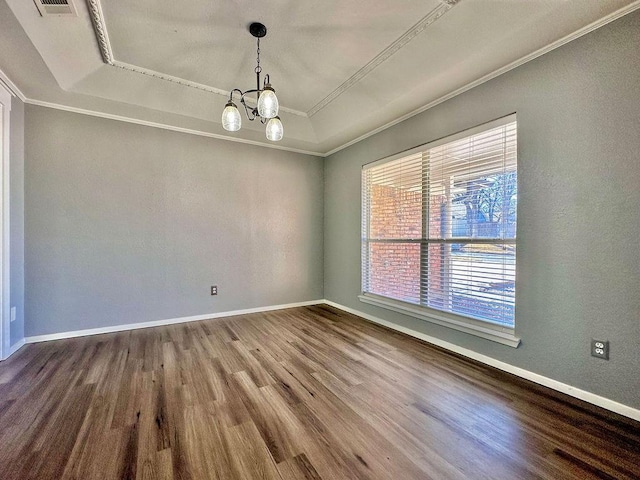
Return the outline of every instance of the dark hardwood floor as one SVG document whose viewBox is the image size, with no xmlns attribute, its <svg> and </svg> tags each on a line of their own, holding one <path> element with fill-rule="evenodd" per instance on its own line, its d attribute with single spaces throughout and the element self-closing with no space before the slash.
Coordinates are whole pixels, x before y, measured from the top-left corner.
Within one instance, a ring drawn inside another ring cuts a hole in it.
<svg viewBox="0 0 640 480">
<path fill-rule="evenodd" d="M 640 424 L 476 363 L 326 306 L 316 306 L 29 345 L 0 365 L 0 477 L 4 479 L 386 479 L 640 479 Z"/>
</svg>

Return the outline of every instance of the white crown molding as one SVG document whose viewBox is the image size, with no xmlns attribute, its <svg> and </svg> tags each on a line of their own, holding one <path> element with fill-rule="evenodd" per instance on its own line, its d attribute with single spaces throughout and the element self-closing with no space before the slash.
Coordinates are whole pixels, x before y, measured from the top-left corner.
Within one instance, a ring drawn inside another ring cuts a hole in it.
<svg viewBox="0 0 640 480">
<path fill-rule="evenodd" d="M 95 34 L 104 62 L 108 65 L 136 73 L 156 78 L 165 81 L 223 96 L 229 98 L 230 92 L 225 90 L 156 71 L 124 62 L 121 62 L 115 59 L 109 38 L 103 12 L 99 0 L 87 0 L 87 4 L 89 9 Z M 296 116 L 307 117 L 307 113 L 283 106 L 279 106 L 280 110 Z"/>
<path fill-rule="evenodd" d="M 335 100 L 345 92 L 359 82 L 392 56 L 405 46 L 412 40 L 457 4 L 461 0 L 441 0 L 441 3 L 415 24 L 400 37 L 391 44 L 348 79 L 308 111 L 307 114 L 310 118 Z"/>
<path fill-rule="evenodd" d="M 640 0 L 636 1 L 607 16 L 580 29 L 575 32 L 560 39 L 538 50 L 515 61 L 488 74 L 456 90 L 414 110 L 400 117 L 377 128 L 325 153 L 323 156 L 327 157 L 361 141 L 406 120 L 488 81 L 510 71 L 568 43 L 624 16 L 640 8 Z"/>
<path fill-rule="evenodd" d="M 199 321 L 212 319 L 216 319 L 240 315 L 244 315 L 313 305 L 321 304 L 325 301 L 320 299 L 316 300 L 253 308 L 221 312 L 191 316 L 128 324 L 103 327 L 41 335 L 26 337 L 24 343 L 35 343 L 93 335 L 118 332 L 131 330 Z"/>
<path fill-rule="evenodd" d="M 139 119 L 72 107 L 38 100 L 26 97 L 16 85 L 0 70 L 0 80 L 8 89 L 25 103 L 77 113 L 121 121 L 190 134 L 275 149 L 322 157 L 327 157 L 423 112 L 511 70 L 597 29 L 640 8 L 640 0 L 637 0 L 625 7 L 577 31 L 530 54 L 476 80 L 454 91 L 416 109 L 400 117 L 326 152 L 310 151 L 280 146 L 216 134 L 208 132 L 177 127 L 171 125 L 145 121 Z M 86 0 L 92 2 L 98 0 Z"/>
<path fill-rule="evenodd" d="M 166 74 L 127 63 L 115 60 L 111 65 L 125 70 L 149 76 L 181 85 L 205 91 L 227 97 L 229 96 L 229 92 L 224 90 L 177 77 Z M 304 113 L 295 111 L 303 115 Z M 283 109 L 285 108 L 281 107 L 279 108 Z"/>
<path fill-rule="evenodd" d="M 459 346 L 385 320 L 325 299 L 323 303 L 355 315 L 372 322 L 400 332 L 461 355 L 484 364 L 557 391 L 635 420 L 640 421 L 640 410 L 612 400 L 527 370 Z"/>
<path fill-rule="evenodd" d="M 109 65 L 133 72 L 149 76 L 181 85 L 205 91 L 223 96 L 226 98 L 230 96 L 230 92 L 203 84 L 184 79 L 159 72 L 134 65 L 115 60 Z M 307 113 L 282 106 L 280 105 L 279 110 L 298 116 L 307 118 Z M 250 99 L 256 102 L 256 100 L 249 97 L 244 97 Z"/>
<path fill-rule="evenodd" d="M 94 29 L 95 34 L 104 62 L 110 65 L 113 65 L 115 60 L 113 54 L 104 19 L 104 15 L 99 0 L 87 0 L 87 4 Z"/>
<path fill-rule="evenodd" d="M 21 91 L 11 80 L 1 69 L 0 72 L 0 85 L 3 85 L 12 95 L 17 97 L 24 102 L 26 101 L 26 97 Z"/>
<path fill-rule="evenodd" d="M 183 133 L 211 138 L 267 148 L 298 153 L 302 154 L 323 157 L 321 153 L 266 143 L 218 134 L 210 132 L 180 127 L 172 125 L 148 121 L 135 118 L 79 108 L 75 107 L 27 98 L 24 103 L 38 106 L 102 118 L 168 130 Z"/>
<path fill-rule="evenodd" d="M 168 130 L 194 135 L 245 144 L 309 155 L 323 157 L 324 155 L 316 151 L 310 151 L 282 146 L 271 143 L 265 143 L 198 130 L 179 127 L 167 124 L 156 123 L 135 118 L 80 108 L 29 98 L 20 90 L 2 70 L 0 70 L 0 84 L 6 87 L 12 95 L 17 96 L 23 103 L 97 117 Z"/>
</svg>

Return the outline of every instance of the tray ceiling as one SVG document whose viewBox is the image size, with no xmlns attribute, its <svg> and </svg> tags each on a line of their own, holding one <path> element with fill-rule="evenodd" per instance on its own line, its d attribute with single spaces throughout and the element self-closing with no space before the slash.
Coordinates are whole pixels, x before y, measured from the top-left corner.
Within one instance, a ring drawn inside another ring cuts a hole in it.
<svg viewBox="0 0 640 480">
<path fill-rule="evenodd" d="M 269 73 L 283 108 L 285 139 L 276 146 L 319 154 L 324 154 L 509 68 L 640 6 L 638 1 L 618 0 L 373 0 L 365 4 L 358 0 L 333 0 L 318 2 L 295 0 L 213 2 L 202 0 L 175 2 L 152 0 L 73 0 L 78 16 L 41 16 L 34 4 L 23 0 L 0 0 L 0 67 L 33 103 L 47 103 L 188 131 L 267 145 L 262 125 L 244 121 L 242 130 L 232 134 L 221 129 L 220 116 L 230 88 L 250 89 L 255 87 L 256 42 L 246 29 L 253 20 L 268 26 L 268 34 L 261 42 L 261 62 L 264 73 Z"/>
</svg>

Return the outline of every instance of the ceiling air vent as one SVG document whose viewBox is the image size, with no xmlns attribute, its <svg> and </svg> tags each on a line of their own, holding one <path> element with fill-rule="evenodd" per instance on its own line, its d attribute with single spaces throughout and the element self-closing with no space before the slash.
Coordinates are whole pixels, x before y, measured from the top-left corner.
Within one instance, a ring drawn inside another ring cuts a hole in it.
<svg viewBox="0 0 640 480">
<path fill-rule="evenodd" d="M 77 16 L 77 12 L 71 0 L 34 0 L 36 6 L 42 17 L 43 16 Z"/>
</svg>

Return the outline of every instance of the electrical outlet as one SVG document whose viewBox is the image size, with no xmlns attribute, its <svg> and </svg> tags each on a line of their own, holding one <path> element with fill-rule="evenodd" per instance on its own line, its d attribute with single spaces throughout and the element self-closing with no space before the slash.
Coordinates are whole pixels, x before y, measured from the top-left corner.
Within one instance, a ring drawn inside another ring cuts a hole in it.
<svg viewBox="0 0 640 480">
<path fill-rule="evenodd" d="M 596 340 L 592 339 L 591 342 L 591 356 L 599 358 L 606 360 L 609 360 L 609 341 L 600 340 Z"/>
<path fill-rule="evenodd" d="M 211 295 L 213 296 L 218 294 L 218 287 L 216 286 L 211 286 Z"/>
<path fill-rule="evenodd" d="M 10 321 L 12 322 L 16 320 L 16 307 L 14 306 L 15 307 L 11 307 L 10 314 Z"/>
</svg>

